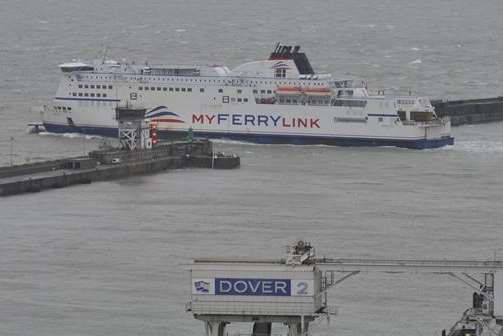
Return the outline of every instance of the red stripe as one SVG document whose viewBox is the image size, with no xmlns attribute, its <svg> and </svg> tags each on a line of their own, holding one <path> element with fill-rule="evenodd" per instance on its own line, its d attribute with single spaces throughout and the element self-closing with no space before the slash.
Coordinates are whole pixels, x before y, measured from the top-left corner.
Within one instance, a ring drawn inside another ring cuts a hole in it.
<svg viewBox="0 0 503 336">
<path fill-rule="evenodd" d="M 162 118 L 158 119 L 155 119 L 155 121 L 160 122 L 165 122 L 180 123 L 184 123 L 184 121 L 176 119 L 166 118 Z"/>
</svg>

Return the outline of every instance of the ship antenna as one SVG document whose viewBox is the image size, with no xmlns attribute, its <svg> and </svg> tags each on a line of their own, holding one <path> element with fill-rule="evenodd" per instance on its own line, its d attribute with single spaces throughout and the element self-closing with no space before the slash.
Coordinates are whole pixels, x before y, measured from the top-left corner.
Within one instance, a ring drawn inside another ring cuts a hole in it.
<svg viewBox="0 0 503 336">
<path fill-rule="evenodd" d="M 107 55 L 107 51 L 108 51 L 107 47 L 105 45 L 103 52 L 103 64 L 105 63 Z"/>
<path fill-rule="evenodd" d="M 108 52 L 107 47 L 103 41 L 102 44 L 102 64 L 104 64 L 106 60 L 107 50 Z"/>
</svg>

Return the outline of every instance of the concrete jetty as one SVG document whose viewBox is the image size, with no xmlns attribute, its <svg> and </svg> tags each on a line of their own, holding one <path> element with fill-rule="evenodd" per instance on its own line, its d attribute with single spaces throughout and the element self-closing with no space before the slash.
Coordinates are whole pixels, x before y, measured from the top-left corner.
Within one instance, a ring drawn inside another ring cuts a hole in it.
<svg viewBox="0 0 503 336">
<path fill-rule="evenodd" d="M 90 152 L 88 156 L 75 157 L 7 167 L 0 167 L 0 196 L 6 196 L 29 192 L 36 192 L 48 189 L 67 187 L 73 185 L 82 184 L 128 177 L 128 176 L 152 173 L 168 169 L 174 169 L 192 167 L 203 168 L 230 169 L 240 167 L 240 158 L 236 155 L 227 155 L 214 153 L 212 144 L 208 139 L 188 142 L 175 142 L 167 144 L 160 144 L 150 149 L 139 149 L 135 150 L 117 149 L 102 150 Z"/>
<path fill-rule="evenodd" d="M 503 97 L 494 97 L 496 98 L 472 99 L 457 100 L 453 101 L 443 100 L 432 101 L 432 103 L 438 116 L 442 117 L 449 116 L 451 121 L 451 126 L 458 126 L 466 124 L 473 124 L 494 122 L 499 121 L 503 121 Z"/>
</svg>

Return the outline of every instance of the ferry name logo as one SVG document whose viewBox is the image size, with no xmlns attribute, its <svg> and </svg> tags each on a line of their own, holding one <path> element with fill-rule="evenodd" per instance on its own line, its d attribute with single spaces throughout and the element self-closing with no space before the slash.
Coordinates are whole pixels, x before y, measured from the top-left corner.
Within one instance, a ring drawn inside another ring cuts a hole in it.
<svg viewBox="0 0 503 336">
<path fill-rule="evenodd" d="M 291 296 L 291 280 L 287 279 L 254 279 L 246 278 L 242 279 L 238 278 L 215 278 L 215 295 L 241 295 L 264 296 Z"/>
<path fill-rule="evenodd" d="M 262 126 L 269 127 L 296 128 L 320 128 L 320 122 L 319 118 L 296 117 L 286 118 L 281 116 L 267 115 L 232 114 L 192 114 L 192 123 L 196 124 L 219 125 L 229 123 L 235 126 L 253 126 L 258 127 Z"/>
<path fill-rule="evenodd" d="M 205 280 L 201 280 L 199 281 L 195 281 L 194 284 L 195 288 L 198 293 L 209 293 L 209 290 L 210 282 L 204 281 Z"/>
</svg>

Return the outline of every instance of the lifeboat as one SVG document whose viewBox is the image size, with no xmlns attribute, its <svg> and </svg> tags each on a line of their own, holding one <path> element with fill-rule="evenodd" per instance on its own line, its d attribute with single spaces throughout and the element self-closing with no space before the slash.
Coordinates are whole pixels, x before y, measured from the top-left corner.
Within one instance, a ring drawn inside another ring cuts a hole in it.
<svg viewBox="0 0 503 336">
<path fill-rule="evenodd" d="M 332 93 L 331 89 L 328 87 L 307 87 L 303 88 L 303 93 L 307 94 L 306 95 L 325 96 L 330 96 Z"/>
<path fill-rule="evenodd" d="M 300 94 L 303 92 L 301 88 L 300 87 L 292 86 L 278 86 L 276 92 L 280 94 Z"/>
<path fill-rule="evenodd" d="M 286 86 L 279 86 L 276 91 L 279 94 L 304 94 L 308 95 L 325 96 L 331 95 L 332 93 L 331 89 L 328 87 L 308 87 Z"/>
</svg>

